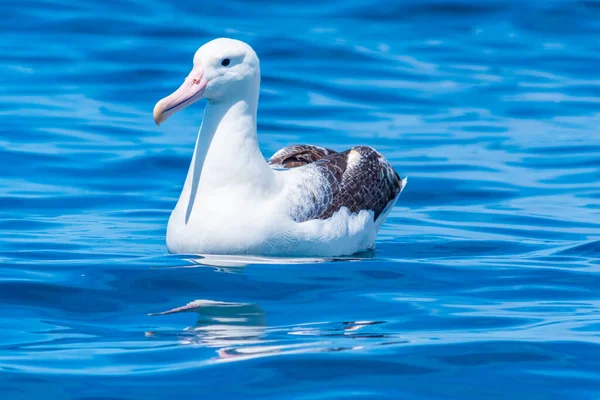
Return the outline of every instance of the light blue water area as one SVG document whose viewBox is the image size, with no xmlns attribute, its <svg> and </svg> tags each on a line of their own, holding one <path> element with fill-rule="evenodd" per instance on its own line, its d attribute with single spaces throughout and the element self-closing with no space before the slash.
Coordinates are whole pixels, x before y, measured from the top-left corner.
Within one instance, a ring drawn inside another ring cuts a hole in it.
<svg viewBox="0 0 600 400">
<path fill-rule="evenodd" d="M 0 29 L 0 391 L 2 399 L 133 399 L 214 398 L 327 399 L 340 398 L 515 399 L 600 398 L 600 3 L 595 1 L 403 1 L 210 2 L 206 1 L 3 1 Z M 204 105 L 197 104 L 177 114 L 159 129 L 151 121 L 154 103 L 177 87 L 189 71 L 194 51 L 205 42 L 223 35 L 250 42 L 261 58 L 262 80 L 258 135 L 265 157 L 292 143 L 311 143 L 342 150 L 363 143 L 378 148 L 409 183 L 379 235 L 375 252 L 352 259 L 321 262 L 269 260 L 210 259 L 167 255 L 164 231 L 187 170 Z M 148 316 L 193 303 L 181 312 Z"/>
</svg>

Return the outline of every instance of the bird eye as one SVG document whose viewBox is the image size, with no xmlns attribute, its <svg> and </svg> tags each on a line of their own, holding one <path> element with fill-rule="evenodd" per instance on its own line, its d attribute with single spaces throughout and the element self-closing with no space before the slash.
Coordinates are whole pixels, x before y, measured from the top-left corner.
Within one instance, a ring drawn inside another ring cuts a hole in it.
<svg viewBox="0 0 600 400">
<path fill-rule="evenodd" d="M 228 66 L 230 63 L 230 59 L 226 58 L 222 60 L 221 63 L 222 66 Z"/>
</svg>

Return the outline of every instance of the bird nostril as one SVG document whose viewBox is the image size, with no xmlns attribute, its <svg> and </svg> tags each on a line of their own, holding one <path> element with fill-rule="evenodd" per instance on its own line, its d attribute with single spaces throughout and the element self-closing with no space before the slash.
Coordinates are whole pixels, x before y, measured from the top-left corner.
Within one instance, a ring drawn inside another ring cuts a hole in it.
<svg viewBox="0 0 600 400">
<path fill-rule="evenodd" d="M 198 79 L 194 78 L 193 80 L 193 84 L 197 84 L 198 83 Z"/>
</svg>

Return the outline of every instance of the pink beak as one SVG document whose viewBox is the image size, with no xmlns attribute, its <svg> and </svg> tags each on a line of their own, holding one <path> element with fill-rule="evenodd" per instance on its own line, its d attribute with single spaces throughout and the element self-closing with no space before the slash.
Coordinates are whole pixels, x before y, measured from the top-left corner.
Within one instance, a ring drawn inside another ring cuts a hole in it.
<svg viewBox="0 0 600 400">
<path fill-rule="evenodd" d="M 159 125 L 174 113 L 201 99 L 207 86 L 207 82 L 204 78 L 204 72 L 201 66 L 195 65 L 183 84 L 174 92 L 170 95 L 160 100 L 154 107 L 153 115 L 155 123 Z"/>
</svg>

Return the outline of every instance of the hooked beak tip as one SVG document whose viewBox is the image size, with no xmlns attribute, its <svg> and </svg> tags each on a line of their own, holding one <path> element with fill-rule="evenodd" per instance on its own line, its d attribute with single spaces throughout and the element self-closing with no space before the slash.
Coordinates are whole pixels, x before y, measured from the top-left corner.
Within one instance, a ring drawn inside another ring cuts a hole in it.
<svg viewBox="0 0 600 400">
<path fill-rule="evenodd" d="M 153 111 L 153 119 L 156 125 L 159 126 L 164 120 L 165 119 L 163 113 L 161 105 L 161 101 L 157 103 Z"/>
</svg>

